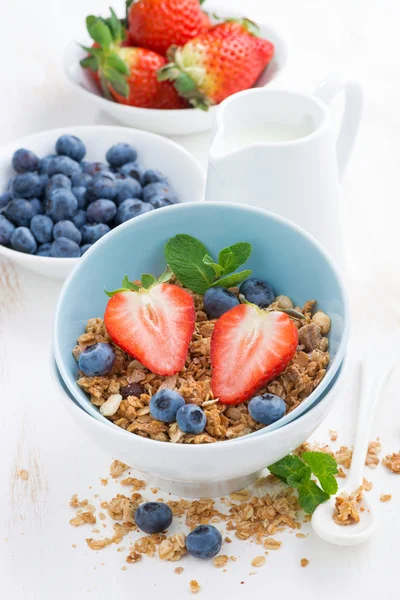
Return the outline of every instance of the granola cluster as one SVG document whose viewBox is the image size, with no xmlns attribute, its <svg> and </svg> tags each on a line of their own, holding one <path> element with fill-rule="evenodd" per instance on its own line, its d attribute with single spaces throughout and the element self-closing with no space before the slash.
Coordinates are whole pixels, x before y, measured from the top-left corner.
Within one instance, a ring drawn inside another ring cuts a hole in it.
<svg viewBox="0 0 400 600">
<path fill-rule="evenodd" d="M 333 515 L 333 519 L 337 524 L 346 526 L 360 522 L 360 516 L 359 512 L 363 494 L 364 488 L 365 487 L 361 486 L 359 488 L 349 495 L 341 495 L 336 497 L 335 506 L 335 510 Z"/>
<path fill-rule="evenodd" d="M 77 383 L 89 396 L 92 403 L 99 408 L 102 414 L 120 427 L 132 433 L 158 441 L 193 444 L 210 443 L 237 438 L 265 427 L 251 418 L 247 408 L 248 402 L 235 406 L 228 406 L 220 403 L 214 398 L 211 387 L 210 342 L 216 319 L 209 320 L 204 310 L 203 296 L 192 293 L 196 310 L 196 322 L 194 335 L 190 345 L 185 367 L 178 375 L 165 377 L 154 374 L 113 344 L 116 359 L 111 370 L 106 376 L 88 377 L 80 373 Z M 269 392 L 284 398 L 289 413 L 310 395 L 324 377 L 330 360 L 327 334 L 330 327 L 330 318 L 320 311 L 314 313 L 316 301 L 309 301 L 302 308 L 296 307 L 297 311 L 302 312 L 304 319 L 294 321 L 299 330 L 299 345 L 293 359 L 284 372 L 257 393 Z M 149 404 L 152 396 L 158 391 L 165 388 L 176 390 L 187 402 L 201 406 L 206 415 L 207 423 L 204 431 L 197 435 L 183 433 L 176 423 L 169 424 L 153 419 L 150 414 Z M 85 333 L 78 338 L 73 354 L 76 360 L 87 346 L 100 342 L 112 343 L 101 318 L 91 318 L 87 323 Z M 279 296 L 272 307 L 278 308 L 291 303 L 288 297 Z"/>
</svg>

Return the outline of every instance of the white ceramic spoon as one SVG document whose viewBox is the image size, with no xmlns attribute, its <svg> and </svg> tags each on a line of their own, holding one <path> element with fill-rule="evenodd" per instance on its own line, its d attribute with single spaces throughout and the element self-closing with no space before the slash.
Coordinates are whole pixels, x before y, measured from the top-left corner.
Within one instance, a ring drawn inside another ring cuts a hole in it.
<svg viewBox="0 0 400 600">
<path fill-rule="evenodd" d="M 356 430 L 351 467 L 343 487 L 337 494 L 350 494 L 363 484 L 364 468 L 371 428 L 376 408 L 386 381 L 400 355 L 400 337 L 391 336 L 381 340 L 367 351 L 362 361 L 360 399 L 358 409 Z M 367 495 L 364 495 L 362 504 L 366 510 L 360 513 L 360 523 L 345 526 L 339 525 L 331 518 L 334 512 L 335 496 L 317 508 L 313 514 L 311 522 L 314 530 L 322 539 L 334 544 L 348 546 L 363 543 L 372 535 L 376 528 L 378 523 L 377 517 L 369 503 Z"/>
</svg>

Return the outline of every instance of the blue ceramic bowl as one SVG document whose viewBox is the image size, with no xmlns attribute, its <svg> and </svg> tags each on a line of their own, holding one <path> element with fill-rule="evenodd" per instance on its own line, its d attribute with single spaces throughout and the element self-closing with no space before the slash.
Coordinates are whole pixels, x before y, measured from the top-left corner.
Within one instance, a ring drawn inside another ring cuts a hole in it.
<svg viewBox="0 0 400 600">
<path fill-rule="evenodd" d="M 53 341 L 55 358 L 62 378 L 74 398 L 89 414 L 113 427 L 116 427 L 102 416 L 76 382 L 78 367 L 71 351 L 90 317 L 102 317 L 108 299 L 103 290 L 118 288 L 125 273 L 132 280 L 139 278 L 142 273 L 160 274 L 165 269 L 164 246 L 169 238 L 182 232 L 200 238 L 215 256 L 221 248 L 240 241 L 250 242 L 253 248 L 252 255 L 246 265 L 256 276 L 266 279 L 278 294 L 286 294 L 299 306 L 311 299 L 317 299 L 319 308 L 331 317 L 330 347 L 331 359 L 326 375 L 316 390 L 294 410 L 264 431 L 276 429 L 293 420 L 313 406 L 335 376 L 344 357 L 349 333 L 349 313 L 347 297 L 343 282 L 336 267 L 327 253 L 311 236 L 287 220 L 261 209 L 239 205 L 209 202 L 176 205 L 132 219 L 103 237 L 84 255 L 63 286 L 56 310 Z"/>
</svg>

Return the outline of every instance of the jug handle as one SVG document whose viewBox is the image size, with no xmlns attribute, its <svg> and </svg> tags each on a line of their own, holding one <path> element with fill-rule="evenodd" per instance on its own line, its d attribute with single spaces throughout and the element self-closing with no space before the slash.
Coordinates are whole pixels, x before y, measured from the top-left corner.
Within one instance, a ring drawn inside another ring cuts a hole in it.
<svg viewBox="0 0 400 600">
<path fill-rule="evenodd" d="M 314 92 L 314 96 L 318 98 L 328 105 L 340 92 L 344 91 L 345 95 L 345 104 L 344 111 L 336 145 L 338 169 L 339 177 L 342 177 L 348 163 L 356 137 L 361 119 L 363 103 L 363 92 L 359 83 L 352 80 L 343 80 L 337 75 L 330 75 L 327 79 L 321 82 Z"/>
</svg>

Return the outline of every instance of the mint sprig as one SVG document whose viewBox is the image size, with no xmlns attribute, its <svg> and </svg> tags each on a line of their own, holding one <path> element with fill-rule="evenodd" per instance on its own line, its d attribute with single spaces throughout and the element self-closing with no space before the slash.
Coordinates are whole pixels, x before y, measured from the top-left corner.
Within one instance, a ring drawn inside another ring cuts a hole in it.
<svg viewBox="0 0 400 600">
<path fill-rule="evenodd" d="M 302 454 L 302 458 L 292 454 L 287 456 L 268 467 L 270 472 L 287 484 L 297 489 L 298 493 L 299 504 L 305 512 L 312 514 L 318 505 L 328 500 L 330 496 L 336 493 L 338 489 L 338 485 L 334 475 L 338 473 L 337 463 L 333 457 L 327 454 L 319 452 L 306 452 Z M 321 487 L 311 478 L 313 474 L 317 478 Z"/>
<path fill-rule="evenodd" d="M 233 287 L 239 284 L 251 275 L 252 271 L 247 270 L 237 273 L 233 273 L 248 260 L 251 254 L 251 244 L 246 242 L 239 242 L 220 251 L 217 262 L 212 256 L 204 244 L 199 240 L 186 234 L 179 234 L 167 241 L 165 248 L 165 256 L 168 264 L 173 272 L 183 285 L 197 293 L 203 294 L 211 287 Z"/>
</svg>

